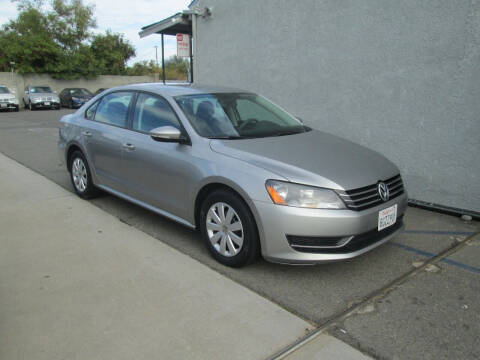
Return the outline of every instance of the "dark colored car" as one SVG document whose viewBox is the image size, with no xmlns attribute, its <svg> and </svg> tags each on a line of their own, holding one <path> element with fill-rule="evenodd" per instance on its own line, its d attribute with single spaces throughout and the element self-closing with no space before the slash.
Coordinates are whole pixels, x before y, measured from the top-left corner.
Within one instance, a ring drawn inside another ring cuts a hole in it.
<svg viewBox="0 0 480 360">
<path fill-rule="evenodd" d="M 99 88 L 94 94 L 95 96 L 102 92 L 106 90 L 108 90 L 108 88 Z"/>
<path fill-rule="evenodd" d="M 81 107 L 84 103 L 88 101 L 94 96 L 88 89 L 82 88 L 67 88 L 61 91 L 59 96 L 60 98 L 61 106 L 70 108 L 72 109 Z"/>
</svg>

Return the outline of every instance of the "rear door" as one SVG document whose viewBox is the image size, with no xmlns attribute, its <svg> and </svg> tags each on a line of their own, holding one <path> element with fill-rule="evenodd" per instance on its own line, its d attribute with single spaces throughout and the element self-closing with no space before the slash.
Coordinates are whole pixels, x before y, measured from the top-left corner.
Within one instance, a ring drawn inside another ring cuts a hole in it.
<svg viewBox="0 0 480 360">
<path fill-rule="evenodd" d="M 93 119 L 90 121 L 86 121 L 81 133 L 87 152 L 90 163 L 93 165 L 97 180 L 100 184 L 121 192 L 126 192 L 125 181 L 122 177 L 121 166 L 122 168 L 122 147 L 125 141 L 127 121 L 130 108 L 134 93 L 130 91 L 120 91 L 111 93 L 105 96 L 98 102 L 92 105 L 86 112 L 86 116 Z"/>
<path fill-rule="evenodd" d="M 184 131 L 177 116 L 167 101 L 163 98 L 154 94 L 139 92 L 135 106 L 132 110 L 132 123 L 124 144 L 122 173 L 128 185 L 129 195 L 146 203 L 182 218 L 187 218 L 188 198 L 189 190 L 193 181 L 195 173 L 195 168 L 192 164 L 192 146 L 173 142 L 161 142 L 153 140 L 149 134 L 150 130 L 163 126 L 172 126 Z"/>
</svg>

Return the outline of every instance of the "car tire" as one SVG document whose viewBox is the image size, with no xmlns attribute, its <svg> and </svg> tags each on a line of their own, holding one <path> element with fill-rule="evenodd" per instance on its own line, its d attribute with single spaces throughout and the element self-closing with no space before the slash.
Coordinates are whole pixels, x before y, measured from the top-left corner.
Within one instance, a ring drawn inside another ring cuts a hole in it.
<svg viewBox="0 0 480 360">
<path fill-rule="evenodd" d="M 78 196 L 84 199 L 90 199 L 95 197 L 99 194 L 99 190 L 97 189 L 93 183 L 90 169 L 87 161 L 85 157 L 81 151 L 74 151 L 70 157 L 68 162 L 70 175 L 73 187 L 75 191 Z"/>
<path fill-rule="evenodd" d="M 19 112 L 19 106 L 16 106 L 14 110 L 15 112 Z"/>
<path fill-rule="evenodd" d="M 254 217 L 246 203 L 236 194 L 225 189 L 219 189 L 209 194 L 203 202 L 201 206 L 199 219 L 200 223 L 200 230 L 208 250 L 217 261 L 227 266 L 234 267 L 241 267 L 250 264 L 257 258 L 260 251 L 260 246 L 257 228 Z"/>
</svg>

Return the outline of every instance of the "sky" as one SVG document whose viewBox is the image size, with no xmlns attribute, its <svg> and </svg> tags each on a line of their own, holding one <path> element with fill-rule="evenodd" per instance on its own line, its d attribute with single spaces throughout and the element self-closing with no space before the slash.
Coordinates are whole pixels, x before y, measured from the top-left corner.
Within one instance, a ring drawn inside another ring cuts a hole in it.
<svg viewBox="0 0 480 360">
<path fill-rule="evenodd" d="M 136 50 L 136 57 L 129 60 L 129 66 L 137 61 L 146 60 L 155 60 L 155 50 L 154 46 L 158 44 L 158 51 L 159 63 L 161 60 L 161 36 L 154 34 L 142 39 L 139 37 L 138 33 L 143 26 L 148 25 L 163 19 L 183 10 L 185 10 L 192 0 L 99 0 L 95 1 L 91 0 L 84 0 L 85 4 L 95 4 L 94 15 L 97 21 L 97 27 L 94 32 L 104 32 L 108 29 L 114 32 L 123 33 L 125 38 L 129 40 Z M 3 24 L 16 17 L 17 13 L 16 4 L 8 0 L 0 0 L 0 24 Z M 176 53 L 176 39 L 172 36 L 165 36 L 165 59 Z"/>
</svg>

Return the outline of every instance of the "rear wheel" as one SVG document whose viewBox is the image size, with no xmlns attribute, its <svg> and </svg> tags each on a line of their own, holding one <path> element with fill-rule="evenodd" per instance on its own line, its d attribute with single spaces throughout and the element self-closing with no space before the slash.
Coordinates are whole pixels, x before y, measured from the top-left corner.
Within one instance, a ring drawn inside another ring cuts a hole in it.
<svg viewBox="0 0 480 360">
<path fill-rule="evenodd" d="M 250 210 L 243 200 L 237 195 L 227 190 L 222 189 L 215 191 L 208 195 L 202 205 L 200 212 L 200 229 L 205 242 L 208 249 L 214 258 L 222 264 L 233 267 L 242 267 L 254 261 L 258 256 L 260 248 L 256 224 Z"/>
<path fill-rule="evenodd" d="M 71 156 L 69 162 L 69 167 L 70 171 L 71 179 L 74 189 L 78 196 L 85 199 L 89 199 L 94 197 L 98 195 L 98 189 L 94 185 L 92 179 L 91 172 L 86 159 L 84 155 L 79 151 L 75 151 Z"/>
</svg>

